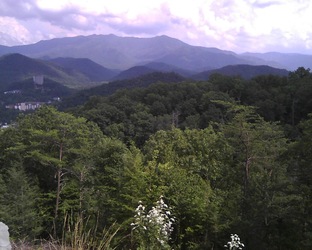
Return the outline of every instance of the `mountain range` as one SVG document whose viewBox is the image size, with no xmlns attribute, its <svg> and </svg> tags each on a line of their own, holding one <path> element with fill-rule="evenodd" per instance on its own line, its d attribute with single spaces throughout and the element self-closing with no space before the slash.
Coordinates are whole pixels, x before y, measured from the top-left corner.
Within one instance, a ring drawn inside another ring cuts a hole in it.
<svg viewBox="0 0 312 250">
<path fill-rule="evenodd" d="M 189 75 L 220 68 L 230 65 L 265 65 L 281 69 L 294 70 L 300 67 L 312 68 L 312 55 L 276 53 L 278 52 L 266 53 L 246 53 L 240 54 L 215 48 L 196 46 L 189 45 L 177 39 L 166 36 L 160 36 L 149 38 L 121 37 L 113 35 L 91 35 L 89 36 L 82 36 L 62 38 L 57 38 L 38 42 L 34 44 L 8 47 L 9 46 L 0 46 L 0 55 L 12 53 L 19 53 L 32 58 L 39 58 L 56 62 L 59 64 L 69 64 L 63 59 L 55 59 L 58 58 L 83 58 L 91 60 L 99 65 L 111 71 L 111 77 L 117 76 L 116 72 L 130 69 L 132 67 L 148 65 L 169 65 L 168 67 L 176 68 L 189 73 Z M 98 76 L 92 75 L 96 78 Z"/>
<path fill-rule="evenodd" d="M 243 64 L 225 66 L 221 68 L 208 70 L 197 73 L 193 71 L 167 64 L 158 62 L 153 62 L 142 65 L 135 66 L 123 71 L 113 70 L 104 67 L 87 58 L 66 58 L 62 57 L 41 59 L 31 58 L 21 54 L 14 53 L 5 55 L 0 57 L 0 90 L 9 91 L 18 88 L 19 83 L 21 84 L 26 80 L 38 75 L 43 75 L 44 79 L 48 79 L 72 89 L 88 88 L 106 83 L 135 78 L 155 72 L 171 73 L 173 72 L 185 78 L 197 80 L 208 80 L 211 74 L 216 73 L 227 75 L 232 75 L 239 76 L 246 79 L 249 79 L 258 75 L 264 75 L 271 74 L 283 76 L 288 75 L 289 71 L 268 66 L 247 65 Z"/>
</svg>

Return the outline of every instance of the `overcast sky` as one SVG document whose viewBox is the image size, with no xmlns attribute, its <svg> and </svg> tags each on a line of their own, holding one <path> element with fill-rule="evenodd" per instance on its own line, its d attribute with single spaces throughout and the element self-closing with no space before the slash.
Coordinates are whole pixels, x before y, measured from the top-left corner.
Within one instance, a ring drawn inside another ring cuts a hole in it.
<svg viewBox="0 0 312 250">
<path fill-rule="evenodd" d="M 149 37 L 160 35 L 167 35 L 181 40 L 189 44 L 234 51 L 238 53 L 245 52 L 266 52 L 273 51 L 312 54 L 312 0 L 306 0 L 175 0 L 0 0 L 0 45 L 7 45 L 28 44 L 43 40 L 59 37 L 98 34 L 114 34 L 120 36 Z"/>
</svg>

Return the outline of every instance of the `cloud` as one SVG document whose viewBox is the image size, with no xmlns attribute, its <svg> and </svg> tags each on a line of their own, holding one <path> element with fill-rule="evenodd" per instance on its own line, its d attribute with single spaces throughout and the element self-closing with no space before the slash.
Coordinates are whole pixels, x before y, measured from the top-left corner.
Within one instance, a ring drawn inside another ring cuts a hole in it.
<svg viewBox="0 0 312 250">
<path fill-rule="evenodd" d="M 258 8 L 265 8 L 270 7 L 274 5 L 278 5 L 282 4 L 282 1 L 278 1 L 262 0 L 257 0 L 253 2 L 252 5 L 253 7 Z"/>
<path fill-rule="evenodd" d="M 118 0 L 94 0 L 90 1 L 80 0 L 14 0 L 0 0 L 0 24 L 10 27 L 10 29 L 1 29 L 2 34 L 0 38 L 0 45 L 4 41 L 1 37 L 6 37 L 7 43 L 15 41 L 22 43 L 36 42 L 41 39 L 47 39 L 55 37 L 96 34 L 106 34 L 113 33 L 117 35 L 147 37 L 165 34 L 177 38 L 194 45 L 213 47 L 241 52 L 246 51 L 267 51 L 278 48 L 282 50 L 293 50 L 310 51 L 312 42 L 312 21 L 310 17 L 312 10 L 312 3 L 308 0 L 215 0 L 211 1 L 203 0 L 182 1 L 178 0 L 134 0 L 130 1 Z"/>
<path fill-rule="evenodd" d="M 29 42 L 29 38 L 31 35 L 27 28 L 26 28 L 13 18 L 9 17 L 2 17 L 0 19 L 1 35 L 0 39 L 1 43 L 0 44 L 5 45 L 11 46 L 12 45 L 20 45 Z"/>
</svg>

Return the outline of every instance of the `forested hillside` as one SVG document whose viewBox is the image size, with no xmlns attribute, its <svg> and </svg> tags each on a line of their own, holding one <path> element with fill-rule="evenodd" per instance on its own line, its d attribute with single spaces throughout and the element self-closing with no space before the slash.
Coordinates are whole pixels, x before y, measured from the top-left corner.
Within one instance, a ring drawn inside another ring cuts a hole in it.
<svg viewBox="0 0 312 250">
<path fill-rule="evenodd" d="M 82 105 L 61 111 L 51 106 L 43 106 L 32 114 L 20 116 L 15 125 L 0 131 L 0 191 L 0 217 L 10 228 L 12 240 L 22 239 L 31 242 L 35 239 L 54 239 L 57 244 L 70 246 L 74 249 L 224 249 L 232 234 L 238 234 L 246 249 L 258 250 L 269 249 L 312 249 L 312 170 L 311 166 L 312 144 L 312 101 L 312 75 L 309 69 L 299 68 L 286 76 L 259 76 L 249 80 L 217 74 L 210 75 L 209 81 L 160 82 L 141 88 L 123 89 L 110 94 L 97 92 Z"/>
<path fill-rule="evenodd" d="M 64 68 L 46 61 L 30 58 L 20 54 L 14 53 L 12 54 L 8 54 L 0 57 L 0 90 L 3 91 L 10 87 L 10 84 L 28 79 L 34 76 L 39 75 L 43 75 L 46 79 L 48 78 L 59 83 L 68 87 L 73 88 L 80 88 L 88 86 L 92 86 L 92 79 L 90 79 L 88 75 L 84 75 L 84 72 L 81 72 Z"/>
</svg>

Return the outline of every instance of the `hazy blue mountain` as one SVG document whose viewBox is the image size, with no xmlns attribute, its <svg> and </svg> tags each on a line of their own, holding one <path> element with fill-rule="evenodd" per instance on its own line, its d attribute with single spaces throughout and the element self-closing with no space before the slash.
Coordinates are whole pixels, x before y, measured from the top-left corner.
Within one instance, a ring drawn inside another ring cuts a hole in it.
<svg viewBox="0 0 312 250">
<path fill-rule="evenodd" d="M 198 72 L 208 70 L 220 68 L 229 65 L 241 64 L 258 65 L 267 65 L 273 67 L 294 70 L 302 66 L 308 68 L 312 68 L 312 55 L 273 53 L 251 53 L 237 54 L 233 52 L 219 49 L 197 46 L 192 46 L 177 39 L 166 36 L 160 36 L 149 38 L 121 37 L 113 35 L 91 35 L 89 36 L 82 36 L 62 38 L 57 38 L 38 42 L 34 44 L 8 47 L 6 46 L 0 46 L 0 55 L 11 53 L 19 53 L 34 58 L 41 58 L 45 57 L 54 58 L 62 57 L 81 58 L 87 58 L 99 64 L 108 69 L 126 70 L 132 67 L 140 65 L 145 65 L 149 63 L 162 63 L 186 70 L 194 71 Z"/>
<path fill-rule="evenodd" d="M 275 68 L 269 66 L 263 65 L 230 65 L 218 69 L 210 70 L 201 72 L 192 76 L 193 79 L 198 80 L 208 80 L 211 74 L 217 73 L 228 76 L 239 76 L 243 78 L 244 79 L 250 79 L 257 76 L 262 75 L 271 75 L 286 76 L 290 73 L 289 72 L 288 70 Z"/>
<path fill-rule="evenodd" d="M 29 45 L 8 47 L 2 46 L 0 49 L 0 54 L 16 52 L 32 57 L 41 58 L 39 57 L 46 57 L 54 58 L 61 57 L 87 58 L 107 68 L 124 70 L 139 65 L 143 65 L 152 62 L 157 62 L 164 63 L 188 70 L 199 71 L 213 69 L 232 64 L 258 64 L 258 62 L 231 52 L 213 48 L 209 48 L 189 45 L 179 40 L 165 36 L 160 36 L 148 38 L 120 37 L 113 35 L 93 35 L 89 36 L 82 36 L 67 38 L 59 38 L 43 41 Z"/>
<path fill-rule="evenodd" d="M 147 62 L 153 61 L 158 58 L 179 47 L 188 45 L 178 40 L 163 36 L 162 37 L 146 38 L 120 37 L 113 35 L 93 35 L 89 36 L 80 36 L 68 38 L 58 38 L 49 40 L 41 41 L 37 43 L 29 45 L 8 47 L 4 52 L 2 47 L 0 49 L 0 53 L 9 53 L 14 52 L 21 53 L 28 56 L 35 57 L 41 57 L 48 56 L 52 58 L 61 57 L 88 58 L 105 67 L 113 69 L 120 69 L 124 70 L 137 65 L 141 65 Z"/>
<path fill-rule="evenodd" d="M 123 71 L 117 75 L 117 76 L 112 79 L 113 81 L 120 80 L 128 79 L 137 77 L 150 73 L 157 71 L 158 70 L 155 70 L 146 66 L 135 66 Z"/>
<path fill-rule="evenodd" d="M 308 55 L 295 53 L 283 53 L 273 52 L 270 52 L 266 53 L 245 53 L 241 55 L 246 58 L 254 57 L 259 58 L 270 63 L 270 65 L 274 65 L 279 68 L 284 68 L 290 70 L 294 70 L 298 68 L 299 67 L 312 68 L 312 55 Z"/>
<path fill-rule="evenodd" d="M 154 61 L 162 62 L 167 64 L 174 65 L 177 67 L 186 69 L 194 71 L 200 71 L 219 68 L 227 65 L 236 64 L 254 64 L 254 62 L 250 60 L 244 58 L 240 58 L 239 56 L 234 53 L 229 53 L 228 51 L 224 51 L 216 49 L 202 47 L 192 46 L 186 46 L 178 49 Z"/>
<path fill-rule="evenodd" d="M 145 66 L 149 68 L 156 70 L 154 71 L 165 72 L 174 72 L 182 76 L 187 77 L 193 75 L 197 72 L 181 68 L 177 67 L 173 65 L 170 65 L 165 63 L 157 62 L 151 62 L 144 65 Z"/>
<path fill-rule="evenodd" d="M 193 71 L 187 70 L 170 65 L 164 63 L 158 62 L 152 62 L 144 65 L 139 66 L 135 66 L 128 69 L 119 73 L 119 74 L 115 77 L 110 80 L 121 80 L 133 78 L 141 76 L 149 73 L 156 72 L 162 72 L 166 73 L 173 72 L 178 74 L 184 77 L 188 77 L 196 73 Z"/>
<path fill-rule="evenodd" d="M 52 62 L 66 69 L 77 71 L 82 73 L 86 76 L 92 81 L 98 82 L 101 81 L 107 81 L 111 79 L 117 75 L 119 71 L 108 69 L 98 64 L 87 58 L 69 58 L 59 57 L 57 58 L 49 59 L 48 61 Z"/>
</svg>

